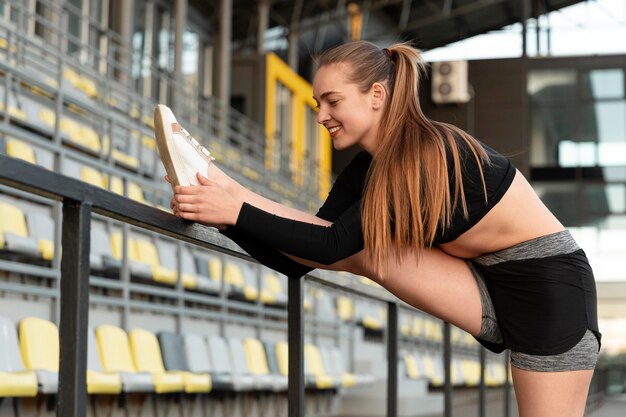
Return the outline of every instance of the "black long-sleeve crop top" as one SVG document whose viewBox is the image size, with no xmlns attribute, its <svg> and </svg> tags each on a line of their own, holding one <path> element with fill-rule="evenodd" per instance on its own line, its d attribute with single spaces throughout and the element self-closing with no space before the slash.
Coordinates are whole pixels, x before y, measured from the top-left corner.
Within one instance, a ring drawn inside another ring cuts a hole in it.
<svg viewBox="0 0 626 417">
<path fill-rule="evenodd" d="M 363 250 L 364 244 L 361 228 L 361 201 L 366 177 L 372 158 L 367 152 L 360 152 L 342 172 L 337 179 L 327 199 L 316 215 L 333 223 L 329 227 L 293 220 L 272 214 L 246 203 L 242 207 L 233 232 L 239 235 L 239 240 L 233 239 L 238 243 L 254 244 L 266 259 L 256 258 L 261 262 L 290 276 L 302 275 L 311 270 L 293 261 L 278 251 L 319 263 L 329 265 Z M 486 200 L 476 160 L 460 140 L 463 183 L 468 214 L 465 218 L 460 204 L 455 208 L 450 228 L 445 229 L 441 228 L 434 243 L 440 244 L 452 241 L 481 220 L 502 197 L 510 186 L 515 175 L 515 168 L 509 160 L 486 145 L 483 145 L 489 157 L 489 161 L 482 164 L 487 194 Z M 451 188 L 454 180 L 451 156 L 449 162 Z M 276 258 L 277 254 L 291 262 L 285 263 Z M 277 253 L 270 254 L 270 248 Z"/>
</svg>

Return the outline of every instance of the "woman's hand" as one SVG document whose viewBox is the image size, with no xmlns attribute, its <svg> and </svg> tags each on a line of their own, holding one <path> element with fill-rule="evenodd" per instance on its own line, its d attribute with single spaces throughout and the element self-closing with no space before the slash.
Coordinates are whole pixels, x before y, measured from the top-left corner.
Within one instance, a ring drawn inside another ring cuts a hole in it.
<svg viewBox="0 0 626 417">
<path fill-rule="evenodd" d="M 223 230 L 229 225 L 233 225 L 236 223 L 243 201 L 236 198 L 229 190 L 229 178 L 224 174 L 214 179 L 208 178 L 197 172 L 197 176 L 200 186 L 174 186 L 174 196 L 171 202 L 171 207 L 175 215 L 181 218 L 206 224 L 217 228 Z"/>
</svg>

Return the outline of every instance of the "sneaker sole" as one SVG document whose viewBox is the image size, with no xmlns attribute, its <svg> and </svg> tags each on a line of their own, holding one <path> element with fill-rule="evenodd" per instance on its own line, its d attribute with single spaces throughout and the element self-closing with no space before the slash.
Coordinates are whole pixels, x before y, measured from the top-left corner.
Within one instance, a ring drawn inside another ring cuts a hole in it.
<svg viewBox="0 0 626 417">
<path fill-rule="evenodd" d="M 187 183 L 181 183 L 180 180 L 185 178 L 185 174 L 176 172 L 175 164 L 172 158 L 172 153 L 169 148 L 173 148 L 173 140 L 171 132 L 171 127 L 167 130 L 163 127 L 177 121 L 175 120 L 166 120 L 167 112 L 162 110 L 163 105 L 159 105 L 155 108 L 154 117 L 155 131 L 157 146 L 162 161 L 168 176 L 173 186 L 178 185 L 187 186 L 191 184 Z"/>
</svg>

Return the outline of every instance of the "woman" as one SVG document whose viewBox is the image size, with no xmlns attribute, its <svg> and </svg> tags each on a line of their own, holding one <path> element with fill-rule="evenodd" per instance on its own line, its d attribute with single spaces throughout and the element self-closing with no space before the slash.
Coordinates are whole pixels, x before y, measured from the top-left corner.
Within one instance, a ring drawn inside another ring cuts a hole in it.
<svg viewBox="0 0 626 417">
<path fill-rule="evenodd" d="M 326 127 L 337 150 L 357 145 L 363 149 L 338 178 L 321 210 L 314 216 L 273 202 L 246 190 L 210 163 L 206 176 L 198 174 L 199 187 L 176 186 L 171 209 L 181 218 L 214 225 L 263 263 L 295 278 L 316 267 L 348 271 L 370 277 L 406 302 L 468 331 L 493 352 L 511 349 L 512 376 L 521 416 L 582 416 L 600 345 L 597 321 L 595 283 L 584 253 L 557 219 L 544 206 L 524 177 L 507 159 L 456 127 L 427 119 L 420 108 L 417 89 L 424 66 L 418 51 L 403 43 L 382 50 L 367 42 L 354 42 L 333 49 L 322 55 L 313 85 L 314 96 L 319 105 L 318 122 Z"/>
</svg>

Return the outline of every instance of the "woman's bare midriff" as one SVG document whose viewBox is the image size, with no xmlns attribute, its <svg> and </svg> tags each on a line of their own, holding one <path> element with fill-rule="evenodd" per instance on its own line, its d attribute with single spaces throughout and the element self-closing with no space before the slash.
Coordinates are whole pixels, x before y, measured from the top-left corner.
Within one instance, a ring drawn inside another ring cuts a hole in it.
<svg viewBox="0 0 626 417">
<path fill-rule="evenodd" d="M 545 206 L 522 174 L 518 170 L 511 185 L 502 198 L 477 224 L 453 241 L 440 245 L 441 249 L 447 253 L 454 256 L 468 259 L 507 248 L 519 243 L 539 237 L 564 230 L 563 226 Z"/>
</svg>

